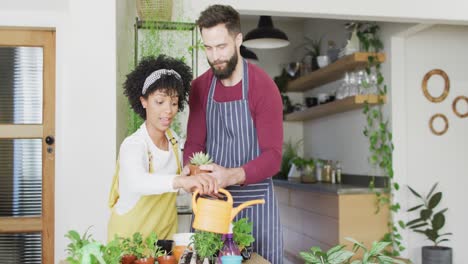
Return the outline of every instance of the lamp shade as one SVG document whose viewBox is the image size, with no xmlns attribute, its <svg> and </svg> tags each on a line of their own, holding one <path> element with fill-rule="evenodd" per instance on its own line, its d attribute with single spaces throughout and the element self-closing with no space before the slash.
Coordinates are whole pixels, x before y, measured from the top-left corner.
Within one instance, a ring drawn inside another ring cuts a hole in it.
<svg viewBox="0 0 468 264">
<path fill-rule="evenodd" d="M 248 48 L 270 49 L 284 47 L 289 45 L 289 40 L 285 33 L 278 29 L 274 28 L 271 16 L 260 16 L 260 19 L 258 23 L 258 27 L 247 33 L 244 39 L 243 45 Z"/>
<path fill-rule="evenodd" d="M 240 48 L 240 53 L 243 58 L 251 60 L 258 61 L 258 57 L 257 56 L 254 52 L 247 48 L 243 45 L 241 45 Z"/>
</svg>

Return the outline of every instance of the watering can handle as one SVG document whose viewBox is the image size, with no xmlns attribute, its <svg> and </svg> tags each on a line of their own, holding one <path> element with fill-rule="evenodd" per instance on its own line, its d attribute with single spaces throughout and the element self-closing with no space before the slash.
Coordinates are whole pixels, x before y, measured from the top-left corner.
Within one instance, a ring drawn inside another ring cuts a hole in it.
<svg viewBox="0 0 468 264">
<path fill-rule="evenodd" d="M 197 190 L 193 193 L 192 198 L 192 209 L 194 214 L 197 214 L 197 208 L 196 201 L 199 195 L 199 190 Z M 233 203 L 233 199 L 230 193 L 226 190 L 222 188 L 218 189 L 218 192 L 225 194 L 227 198 L 227 201 L 232 207 Z"/>
</svg>

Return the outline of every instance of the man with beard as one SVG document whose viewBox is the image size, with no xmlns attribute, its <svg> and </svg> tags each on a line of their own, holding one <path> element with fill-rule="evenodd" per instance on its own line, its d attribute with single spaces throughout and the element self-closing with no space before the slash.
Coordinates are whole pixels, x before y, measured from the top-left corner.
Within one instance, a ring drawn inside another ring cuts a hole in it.
<svg viewBox="0 0 468 264">
<path fill-rule="evenodd" d="M 184 161 L 186 165 L 193 153 L 200 151 L 207 152 L 213 159 L 215 164 L 205 166 L 201 168 L 211 172 L 207 174 L 216 178 L 220 187 L 228 189 L 233 196 L 235 205 L 249 200 L 265 198 L 266 203 L 245 209 L 238 214 L 235 220 L 246 217 L 253 222 L 253 233 L 255 240 L 252 246 L 254 251 L 275 264 L 283 262 L 282 235 L 277 204 L 271 177 L 280 170 L 283 137 L 282 116 L 282 101 L 277 87 L 270 77 L 256 65 L 249 63 L 239 55 L 243 37 L 240 30 L 240 14 L 230 6 L 214 5 L 204 10 L 197 21 L 203 41 L 210 69 L 198 78 L 193 81 L 189 99 L 190 112 L 188 121 L 187 138 L 184 150 Z"/>
</svg>

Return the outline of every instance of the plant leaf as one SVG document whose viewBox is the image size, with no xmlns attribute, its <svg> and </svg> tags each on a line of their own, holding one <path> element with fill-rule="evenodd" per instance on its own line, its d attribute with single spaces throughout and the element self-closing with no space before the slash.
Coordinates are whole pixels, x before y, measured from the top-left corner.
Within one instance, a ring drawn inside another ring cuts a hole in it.
<svg viewBox="0 0 468 264">
<path fill-rule="evenodd" d="M 432 187 L 430 191 L 426 197 L 426 199 L 429 199 L 434 191 L 436 187 L 438 184 L 439 183 L 435 183 Z"/>
<path fill-rule="evenodd" d="M 422 196 L 409 186 L 408 185 L 409 190 L 416 196 L 422 199 Z"/>
<path fill-rule="evenodd" d="M 423 221 L 424 220 L 420 218 L 416 218 L 418 219 L 415 219 L 406 223 L 406 226 L 410 226 Z"/>
<path fill-rule="evenodd" d="M 377 255 L 386 247 L 391 243 L 388 242 L 379 242 L 377 243 L 373 243 L 372 247 L 369 252 L 370 255 L 373 256 Z"/>
<path fill-rule="evenodd" d="M 414 229 L 422 227 L 427 226 L 427 223 L 421 223 L 423 224 L 412 225 L 414 226 L 409 226 L 410 229 Z"/>
<path fill-rule="evenodd" d="M 439 230 L 444 226 L 445 222 L 445 218 L 443 214 L 439 213 L 438 213 L 436 214 L 435 214 L 432 220 L 432 226 L 435 231 Z"/>
<path fill-rule="evenodd" d="M 335 252 L 331 254 L 328 258 L 329 263 L 332 264 L 340 264 L 346 261 L 351 258 L 354 254 L 353 252 L 345 250 L 340 251 L 336 252 Z"/>
<path fill-rule="evenodd" d="M 438 192 L 434 194 L 430 199 L 428 204 L 428 208 L 431 209 L 435 208 L 439 203 L 442 198 L 442 193 L 440 192 Z"/>
<path fill-rule="evenodd" d="M 422 207 L 423 206 L 425 205 L 423 204 L 419 205 L 418 205 L 407 210 L 407 212 L 415 211 L 416 210 Z"/>
<path fill-rule="evenodd" d="M 430 218 L 432 214 L 432 210 L 430 209 L 425 209 L 421 210 L 420 214 L 420 218 L 425 221 L 429 219 Z"/>
</svg>

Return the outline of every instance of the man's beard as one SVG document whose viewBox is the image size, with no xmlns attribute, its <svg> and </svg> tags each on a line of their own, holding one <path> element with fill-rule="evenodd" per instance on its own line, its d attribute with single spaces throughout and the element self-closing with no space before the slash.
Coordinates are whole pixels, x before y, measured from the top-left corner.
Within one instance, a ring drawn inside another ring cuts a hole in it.
<svg viewBox="0 0 468 264">
<path fill-rule="evenodd" d="M 220 80 L 229 78 L 231 76 L 235 69 L 238 61 L 238 54 L 235 52 L 233 56 L 227 61 L 223 61 L 219 63 L 226 63 L 226 67 L 223 69 L 219 69 L 215 68 L 215 65 L 208 60 L 208 62 L 213 71 L 215 76 Z"/>
</svg>

